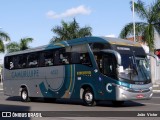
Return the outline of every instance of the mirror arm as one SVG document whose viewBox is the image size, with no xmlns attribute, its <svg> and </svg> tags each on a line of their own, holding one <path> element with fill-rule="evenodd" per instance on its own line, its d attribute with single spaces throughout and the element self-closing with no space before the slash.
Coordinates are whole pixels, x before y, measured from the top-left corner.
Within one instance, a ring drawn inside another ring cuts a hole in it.
<svg viewBox="0 0 160 120">
<path fill-rule="evenodd" d="M 152 57 L 156 59 L 156 65 L 159 66 L 159 60 L 158 56 L 154 55 L 156 54 L 150 53 L 146 53 L 147 55 Z"/>
</svg>

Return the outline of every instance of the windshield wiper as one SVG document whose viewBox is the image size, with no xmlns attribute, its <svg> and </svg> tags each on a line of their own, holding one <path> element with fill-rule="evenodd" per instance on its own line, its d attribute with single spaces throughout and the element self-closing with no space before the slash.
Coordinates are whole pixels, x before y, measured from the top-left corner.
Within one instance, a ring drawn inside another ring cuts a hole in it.
<svg viewBox="0 0 160 120">
<path fill-rule="evenodd" d="M 143 69 L 139 66 L 140 70 L 143 75 L 143 77 L 144 75 L 147 80 L 148 80 L 146 75 Z"/>
<path fill-rule="evenodd" d="M 135 64 L 133 57 L 133 56 L 128 58 L 130 58 L 131 67 L 136 73 L 138 76 L 138 71 L 135 66 L 134 64 Z"/>
<path fill-rule="evenodd" d="M 132 58 L 132 62 L 131 63 L 133 64 L 133 68 L 136 72 L 138 77 L 138 80 L 140 80 L 138 70 L 138 66 L 136 61 L 135 52 L 134 50 L 133 52 L 133 56 L 130 58 Z"/>
</svg>

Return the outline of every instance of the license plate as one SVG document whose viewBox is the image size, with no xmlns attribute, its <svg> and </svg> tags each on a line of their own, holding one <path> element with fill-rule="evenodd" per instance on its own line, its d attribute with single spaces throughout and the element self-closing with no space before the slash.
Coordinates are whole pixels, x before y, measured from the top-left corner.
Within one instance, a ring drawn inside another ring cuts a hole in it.
<svg viewBox="0 0 160 120">
<path fill-rule="evenodd" d="M 135 97 L 140 98 L 144 98 L 144 95 L 143 94 L 139 94 Z"/>
</svg>

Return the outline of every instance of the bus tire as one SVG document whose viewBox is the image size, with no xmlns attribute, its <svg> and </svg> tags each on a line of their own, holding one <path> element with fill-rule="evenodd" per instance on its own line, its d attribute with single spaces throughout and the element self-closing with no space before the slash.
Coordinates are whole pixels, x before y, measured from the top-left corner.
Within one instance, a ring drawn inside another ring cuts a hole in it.
<svg viewBox="0 0 160 120">
<path fill-rule="evenodd" d="M 93 91 L 92 92 L 91 88 L 86 88 L 85 90 L 84 88 L 83 96 L 83 100 L 85 105 L 88 106 L 95 106 L 96 104 L 96 100 L 95 102 Z"/>
<path fill-rule="evenodd" d="M 22 88 L 21 95 L 21 101 L 24 102 L 29 102 L 30 100 L 29 96 L 28 95 L 28 90 L 26 88 Z"/>
</svg>

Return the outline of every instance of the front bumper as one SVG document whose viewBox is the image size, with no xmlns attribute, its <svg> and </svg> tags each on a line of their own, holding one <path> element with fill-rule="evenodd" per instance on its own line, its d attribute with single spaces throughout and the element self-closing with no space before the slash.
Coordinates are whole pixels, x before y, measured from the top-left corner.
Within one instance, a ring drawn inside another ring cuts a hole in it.
<svg viewBox="0 0 160 120">
<path fill-rule="evenodd" d="M 117 86 L 116 87 L 116 100 L 119 101 L 134 100 L 142 100 L 151 99 L 153 94 L 152 90 L 151 88 L 150 90 L 151 86 L 152 85 L 148 85 L 146 86 L 150 86 L 150 87 L 146 88 L 145 88 L 142 86 L 141 85 L 138 89 L 134 88 L 130 89 L 132 90 L 126 90 L 121 87 Z"/>
</svg>

